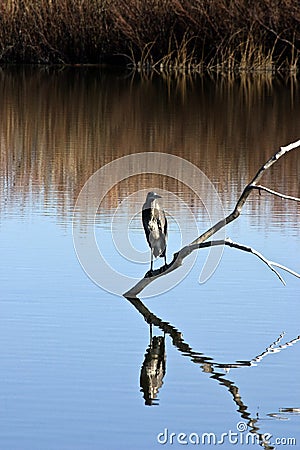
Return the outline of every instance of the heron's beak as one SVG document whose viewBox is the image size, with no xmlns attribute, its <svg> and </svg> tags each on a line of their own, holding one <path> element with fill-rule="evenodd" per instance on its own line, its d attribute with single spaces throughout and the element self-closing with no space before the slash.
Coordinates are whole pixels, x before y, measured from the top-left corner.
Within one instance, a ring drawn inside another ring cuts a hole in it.
<svg viewBox="0 0 300 450">
<path fill-rule="evenodd" d="M 156 194 L 154 195 L 155 199 L 162 198 L 159 194 Z"/>
</svg>

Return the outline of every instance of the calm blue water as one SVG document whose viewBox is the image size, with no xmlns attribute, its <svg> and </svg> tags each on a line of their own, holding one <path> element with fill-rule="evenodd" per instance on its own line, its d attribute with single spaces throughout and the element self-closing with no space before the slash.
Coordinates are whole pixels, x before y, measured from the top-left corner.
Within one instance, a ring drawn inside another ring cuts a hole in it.
<svg viewBox="0 0 300 450">
<path fill-rule="evenodd" d="M 190 273 L 174 288 L 160 295 L 131 302 L 122 297 L 108 293 L 92 282 L 81 268 L 73 246 L 72 229 L 73 200 L 90 174 L 104 163 L 99 158 L 88 174 L 84 171 L 94 155 L 81 156 L 87 149 L 76 145 L 75 118 L 61 124 L 64 140 L 61 148 L 39 151 L 41 142 L 47 147 L 48 138 L 43 123 L 40 137 L 34 134 L 34 128 L 23 128 L 22 120 L 12 136 L 8 123 L 18 124 L 15 100 L 6 96 L 10 120 L 2 122 L 2 139 L 1 180 L 3 189 L 0 223 L 1 266 L 0 331 L 1 353 L 0 388 L 0 448 L 4 450 L 53 450 L 144 449 L 193 447 L 258 448 L 262 443 L 246 444 L 246 439 L 261 439 L 262 434 L 269 433 L 270 442 L 280 439 L 281 444 L 265 448 L 298 448 L 300 444 L 300 402 L 299 371 L 300 351 L 299 304 L 300 280 L 282 271 L 286 286 L 256 257 L 237 250 L 226 248 L 216 271 L 206 283 L 199 284 L 198 279 L 207 251 L 202 251 Z M 265 195 L 253 194 L 241 217 L 225 231 L 231 239 L 254 247 L 270 259 L 281 263 L 299 272 L 299 206 Z M 110 223 L 123 191 L 118 196 L 109 198 L 104 217 L 99 215 L 96 222 L 97 239 L 118 271 L 140 278 L 149 265 L 131 263 L 117 254 L 111 241 Z M 240 185 L 254 170 L 241 160 L 237 171 L 224 167 L 211 174 L 207 168 L 214 165 L 215 156 L 201 150 L 206 173 L 217 180 L 216 189 L 226 180 L 222 195 L 225 210 L 230 212 Z M 147 394 L 141 392 L 140 375 L 150 341 L 150 326 L 152 320 L 152 336 L 160 336 L 166 348 L 146 366 L 152 377 L 152 405 L 145 405 Z M 294 188 L 300 160 L 296 152 L 287 156 L 292 161 L 283 165 L 284 181 L 277 170 L 268 181 L 281 185 L 290 195 L 298 195 Z M 112 121 L 114 104 L 121 100 L 113 97 L 110 104 L 99 103 L 107 120 L 98 124 L 105 136 L 114 128 Z M 139 219 L 131 221 L 130 240 L 141 251 L 148 252 Z M 180 243 L 180 231 L 170 217 L 169 260 Z M 176 125 L 176 116 L 166 130 L 153 125 L 154 145 Z M 124 141 L 112 134 L 110 160 L 123 155 L 112 148 L 122 147 Z M 150 122 L 144 118 L 123 130 L 129 143 L 134 125 L 143 133 L 142 125 Z M 251 165 L 258 168 L 266 158 L 253 150 Z M 293 122 L 286 121 L 286 134 L 290 123 L 290 140 L 279 143 L 284 145 L 296 138 Z M 185 146 L 195 138 L 183 129 L 179 131 Z M 192 209 L 205 230 L 205 219 L 201 218 L 201 210 L 196 204 Z M 168 203 L 168 212 L 179 220 L 180 210 Z M 226 140 L 226 160 L 237 157 Z M 216 133 L 211 139 L 211 149 L 224 138 Z M 211 116 L 201 118 L 203 129 L 211 126 Z M 244 157 L 249 151 L 246 132 L 242 145 Z M 290 104 L 286 117 L 298 112 L 297 107 Z M 147 176 L 138 185 L 140 189 L 148 189 Z M 60 83 L 49 75 L 43 83 Z M 18 92 L 25 97 L 26 80 Z M 119 224 L 127 218 L 121 213 L 116 219 Z M 85 93 L 83 75 L 78 86 Z M 277 148 L 270 144 L 267 158 Z M 282 332 L 286 334 L 272 348 L 271 344 L 279 338 Z M 294 438 L 297 445 L 288 445 L 288 438 Z M 184 198 L 189 195 L 177 189 L 177 193 Z M 79 123 L 81 128 L 92 127 L 88 123 Z M 63 173 L 59 182 L 56 177 L 59 170 Z M 191 224 L 182 217 L 187 230 Z M 238 120 L 233 108 L 231 119 Z M 283 103 L 287 94 L 283 90 L 281 98 Z M 119 82 L 111 74 L 113 85 Z M 188 107 L 186 98 L 182 108 Z M 68 157 L 71 146 L 74 153 Z M 85 79 L 91 81 L 93 73 Z"/>
</svg>

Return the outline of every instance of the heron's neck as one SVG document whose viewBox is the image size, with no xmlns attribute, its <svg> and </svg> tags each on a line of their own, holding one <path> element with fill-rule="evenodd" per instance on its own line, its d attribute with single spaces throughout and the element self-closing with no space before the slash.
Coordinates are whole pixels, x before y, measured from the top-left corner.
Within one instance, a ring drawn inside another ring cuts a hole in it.
<svg viewBox="0 0 300 450">
<path fill-rule="evenodd" d="M 151 208 L 153 209 L 156 208 L 154 209 L 159 209 L 159 204 L 156 199 L 151 203 Z"/>
</svg>

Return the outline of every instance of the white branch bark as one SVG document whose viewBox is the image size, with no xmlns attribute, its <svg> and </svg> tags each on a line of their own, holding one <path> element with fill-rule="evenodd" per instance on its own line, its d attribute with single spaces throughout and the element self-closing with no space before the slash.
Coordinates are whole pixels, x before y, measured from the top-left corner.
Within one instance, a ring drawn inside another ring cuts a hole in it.
<svg viewBox="0 0 300 450">
<path fill-rule="evenodd" d="M 249 252 L 257 256 L 276 274 L 283 284 L 285 283 L 280 274 L 273 267 L 277 267 L 286 271 L 293 275 L 300 277 L 300 275 L 288 268 L 280 264 L 268 260 L 259 252 L 244 245 L 235 243 L 230 240 L 205 242 L 209 238 L 225 226 L 240 216 L 242 209 L 250 194 L 255 189 L 264 190 L 271 194 L 278 196 L 285 199 L 300 201 L 298 198 L 284 195 L 258 184 L 264 173 L 284 155 L 294 149 L 300 147 L 300 140 L 299 140 L 279 149 L 258 171 L 249 184 L 245 187 L 232 212 L 225 218 L 218 222 L 188 245 L 184 247 L 174 254 L 171 263 L 163 267 L 152 272 L 147 272 L 144 277 L 132 288 L 124 294 L 125 297 L 134 298 L 147 286 L 156 279 L 169 273 L 181 266 L 184 258 L 188 256 L 193 251 L 197 249 L 204 248 L 216 245 L 225 245 Z"/>
<path fill-rule="evenodd" d="M 300 202 L 300 198 L 295 197 L 287 195 L 285 195 L 276 191 L 270 189 L 266 187 L 261 185 L 256 185 L 258 186 L 253 186 L 254 189 L 258 189 L 260 191 L 265 191 L 273 195 L 280 197 L 280 198 L 295 201 Z"/>
</svg>

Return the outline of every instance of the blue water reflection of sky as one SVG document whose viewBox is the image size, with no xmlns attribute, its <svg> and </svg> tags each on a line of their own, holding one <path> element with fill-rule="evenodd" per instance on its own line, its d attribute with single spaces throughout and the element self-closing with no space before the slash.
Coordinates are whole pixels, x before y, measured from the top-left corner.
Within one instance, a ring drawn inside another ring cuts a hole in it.
<svg viewBox="0 0 300 450">
<path fill-rule="evenodd" d="M 70 223 L 60 226 L 51 215 L 32 214 L 29 206 L 27 212 L 20 220 L 17 210 L 2 219 L 0 245 L 5 258 L 1 258 L 1 320 L 0 337 L 2 342 L 0 395 L 2 404 L 0 441 L 3 448 L 26 449 L 78 449 L 119 448 L 123 441 L 131 448 L 157 448 L 156 436 L 166 428 L 171 432 L 199 433 L 212 431 L 216 434 L 233 430 L 241 419 L 227 390 L 174 347 L 166 336 L 167 370 L 159 395 L 159 407 L 145 407 L 139 388 L 139 372 L 149 337 L 148 325 L 126 300 L 104 292 L 87 278 L 76 259 L 73 247 Z M 299 281 L 286 274 L 286 288 L 256 257 L 231 249 L 226 249 L 216 272 L 206 284 L 199 285 L 197 280 L 203 259 L 201 255 L 188 277 L 173 290 L 145 302 L 150 310 L 182 331 L 185 340 L 196 351 L 202 352 L 220 363 L 251 359 L 262 352 L 282 331 L 286 332 L 282 343 L 299 335 Z M 298 436 L 299 415 L 279 414 L 279 408 L 298 407 L 299 391 L 297 376 L 300 346 L 296 344 L 280 352 L 267 355 L 256 367 L 233 369 L 225 375 L 239 387 L 242 398 L 254 418 L 258 417 L 261 430 L 277 436 Z M 251 216 L 244 215 L 231 229 L 230 238 L 252 245 L 269 257 L 297 269 L 298 259 L 295 249 L 300 239 L 288 225 L 280 233 L 276 227 L 266 231 L 254 228 Z M 104 228 L 101 232 L 104 242 L 109 239 L 109 230 Z M 270 413 L 278 413 L 278 419 L 269 417 Z"/>
<path fill-rule="evenodd" d="M 271 433 L 273 437 L 294 438 L 300 446 L 300 389 L 298 380 L 300 355 L 299 304 L 300 280 L 282 272 L 286 287 L 257 257 L 226 247 L 217 269 L 207 282 L 200 285 L 198 279 L 208 251 L 202 251 L 190 273 L 173 289 L 153 298 L 142 298 L 144 305 L 104 291 L 87 277 L 77 260 L 72 237 L 72 217 L 75 200 L 87 178 L 102 165 L 125 154 L 143 151 L 164 151 L 186 158 L 199 166 L 214 183 L 222 198 L 226 212 L 230 212 L 243 186 L 277 147 L 299 137 L 299 94 L 296 85 L 273 79 L 231 83 L 194 80 L 184 94 L 162 80 L 136 80 L 100 73 L 99 68 L 45 71 L 32 68 L 10 69 L 2 73 L 0 184 L 2 191 L 0 217 L 0 450 L 149 450 L 161 448 L 183 448 L 179 443 L 160 445 L 157 440 L 158 433 L 206 433 L 213 432 L 216 436 L 236 430 L 240 421 L 254 432 Z M 240 217 L 226 229 L 226 235 L 238 242 L 252 246 L 267 257 L 299 272 L 299 206 L 253 192 Z M 148 269 L 148 263 L 131 263 L 118 253 L 111 238 L 111 220 L 119 201 L 129 193 L 148 188 L 148 178 L 130 180 L 109 193 L 96 218 L 96 237 L 110 263 L 121 273 L 138 278 Z M 146 406 L 140 386 L 140 375 L 149 344 L 150 328 L 143 314 L 147 309 L 158 325 L 152 327 L 153 335 L 165 336 L 166 372 L 159 387 L 155 406 Z M 267 185 L 298 197 L 299 156 L 293 152 L 265 179 Z M 184 187 L 169 179 L 163 187 L 177 194 L 193 208 L 201 232 L 208 227 L 205 212 Z M 138 217 L 131 222 L 129 233 L 131 242 L 149 257 L 149 251 L 140 222 Z M 168 261 L 180 244 L 180 234 L 175 222 L 170 222 Z M 223 366 L 238 361 L 253 363 L 226 371 Z M 170 216 L 180 219 L 181 209 L 168 204 Z M 117 230 L 122 229 L 126 213 L 117 216 Z M 228 450 L 232 447 L 228 442 L 221 447 Z M 272 346 L 284 331 L 281 340 Z"/>
</svg>

